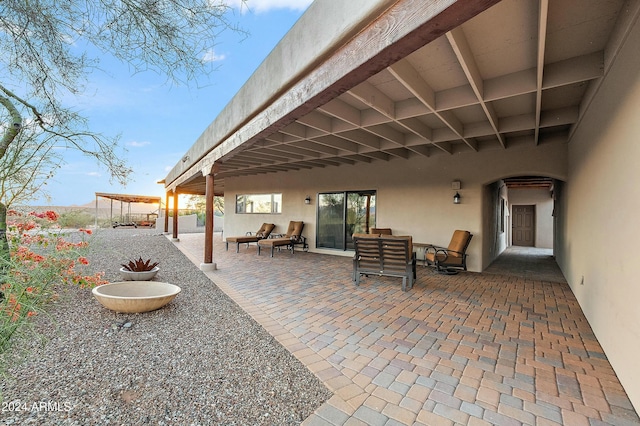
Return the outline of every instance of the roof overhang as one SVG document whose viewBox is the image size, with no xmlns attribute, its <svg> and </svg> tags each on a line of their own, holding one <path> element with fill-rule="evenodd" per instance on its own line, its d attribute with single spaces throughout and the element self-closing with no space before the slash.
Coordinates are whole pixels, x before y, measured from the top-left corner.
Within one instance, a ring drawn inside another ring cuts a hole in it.
<svg viewBox="0 0 640 426">
<path fill-rule="evenodd" d="M 639 12 L 638 2 L 586 0 L 529 1 L 509 0 L 409 1 L 380 1 L 330 2 L 316 1 L 253 76 L 165 179 L 167 189 L 185 193 L 204 193 L 206 174 L 215 174 L 215 194 L 223 194 L 225 178 L 385 161 L 497 149 L 502 150 L 527 144 L 567 143 Z M 343 29 L 309 54 L 309 37 L 317 41 L 322 30 L 337 32 L 336 28 Z M 270 75 L 279 83 L 270 91 L 260 91 L 257 86 Z M 285 58 L 296 58 L 299 53 L 306 58 L 288 74 Z M 279 59 L 283 78 L 269 67 Z M 327 29 L 322 26 L 327 15 L 335 23 Z M 253 106 L 247 110 L 246 99 L 255 99 Z M 354 15 L 349 7 L 365 9 Z"/>
</svg>

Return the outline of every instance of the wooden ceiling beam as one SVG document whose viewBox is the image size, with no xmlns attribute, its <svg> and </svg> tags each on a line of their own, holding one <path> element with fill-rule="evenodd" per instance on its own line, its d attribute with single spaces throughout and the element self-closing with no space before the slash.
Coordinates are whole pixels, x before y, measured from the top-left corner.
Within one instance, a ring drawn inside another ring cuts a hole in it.
<svg viewBox="0 0 640 426">
<path fill-rule="evenodd" d="M 439 112 L 436 108 L 436 101 L 435 92 L 431 87 L 419 74 L 406 58 L 405 58 L 388 67 L 389 72 L 426 106 L 448 127 L 457 134 L 459 138 L 475 151 L 477 151 L 477 144 L 470 140 L 467 140 L 464 136 L 463 126 L 454 115 L 446 112 Z"/>
<path fill-rule="evenodd" d="M 485 102 L 484 97 L 484 83 L 470 47 L 461 27 L 457 27 L 446 34 L 448 40 L 468 81 L 478 100 L 496 136 L 503 148 L 505 148 L 505 141 L 498 128 L 498 117 L 490 103 Z"/>
<path fill-rule="evenodd" d="M 535 144 L 538 146 L 539 142 L 540 124 L 542 107 L 542 92 L 544 72 L 544 60 L 546 45 L 546 39 L 548 15 L 548 9 L 549 5 L 548 0 L 540 0 L 539 4 L 538 21 L 538 39 L 536 69 L 536 94 L 535 117 L 535 128 L 534 132 Z"/>
</svg>

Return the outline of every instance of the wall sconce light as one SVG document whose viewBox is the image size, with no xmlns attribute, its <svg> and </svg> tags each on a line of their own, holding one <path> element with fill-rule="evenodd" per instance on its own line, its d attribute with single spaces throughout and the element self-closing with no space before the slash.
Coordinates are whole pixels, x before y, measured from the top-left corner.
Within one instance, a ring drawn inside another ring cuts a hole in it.
<svg viewBox="0 0 640 426">
<path fill-rule="evenodd" d="M 461 196 L 458 191 L 461 189 L 461 182 L 458 180 L 451 182 L 451 189 L 456 191 L 455 195 L 453 197 L 453 203 L 456 204 L 460 204 L 461 200 Z"/>
<path fill-rule="evenodd" d="M 311 203 L 311 197 L 307 195 L 304 201 L 307 205 Z"/>
</svg>

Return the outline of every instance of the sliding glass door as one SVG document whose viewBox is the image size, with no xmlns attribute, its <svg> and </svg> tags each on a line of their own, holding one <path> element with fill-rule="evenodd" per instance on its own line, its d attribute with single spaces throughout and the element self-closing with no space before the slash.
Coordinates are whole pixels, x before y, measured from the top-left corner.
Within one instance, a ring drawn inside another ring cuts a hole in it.
<svg viewBox="0 0 640 426">
<path fill-rule="evenodd" d="M 376 191 L 345 191 L 319 194 L 318 202 L 317 239 L 317 247 L 338 249 L 342 250 L 353 249 L 352 233 L 367 233 L 370 228 L 375 226 L 375 219 Z"/>
</svg>

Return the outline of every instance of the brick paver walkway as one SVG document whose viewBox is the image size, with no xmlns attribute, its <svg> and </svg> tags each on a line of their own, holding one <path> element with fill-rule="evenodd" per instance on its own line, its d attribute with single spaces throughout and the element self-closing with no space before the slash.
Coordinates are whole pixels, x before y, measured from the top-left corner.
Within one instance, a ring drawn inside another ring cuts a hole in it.
<svg viewBox="0 0 640 426">
<path fill-rule="evenodd" d="M 640 421 L 567 284 L 499 274 L 462 273 L 454 276 L 439 275 L 419 266 L 417 283 L 411 291 L 401 292 L 401 279 L 368 277 L 356 288 L 351 279 L 352 265 L 349 257 L 299 252 L 292 256 L 287 252 L 258 256 L 255 246 L 227 251 L 216 233 L 214 255 L 219 270 L 207 273 L 210 278 L 326 384 L 335 395 L 302 424 L 307 425 L 574 425 L 638 425 Z M 176 245 L 199 266 L 202 256 L 204 235 L 184 234 Z"/>
</svg>

